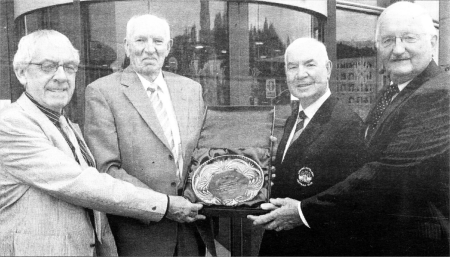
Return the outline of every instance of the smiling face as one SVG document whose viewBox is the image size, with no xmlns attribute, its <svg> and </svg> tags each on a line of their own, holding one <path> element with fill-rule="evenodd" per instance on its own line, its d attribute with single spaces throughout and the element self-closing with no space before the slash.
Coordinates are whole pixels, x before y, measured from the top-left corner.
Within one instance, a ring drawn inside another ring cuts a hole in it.
<svg viewBox="0 0 450 257">
<path fill-rule="evenodd" d="M 42 70 L 40 66 L 34 64 L 41 64 L 49 62 L 54 62 L 60 65 L 69 64 L 78 65 L 78 60 L 71 47 L 67 42 L 54 39 L 51 43 L 48 37 L 37 42 L 35 51 L 30 63 L 35 63 L 24 66 L 15 72 L 19 80 L 24 86 L 26 91 L 40 104 L 45 107 L 57 112 L 61 112 L 64 107 L 68 104 L 72 97 L 75 87 L 75 81 L 76 73 L 66 73 L 62 66 L 59 66 L 55 72 L 46 72 Z"/>
<path fill-rule="evenodd" d="M 436 36 L 430 35 L 424 25 L 424 18 L 419 16 L 412 12 L 405 12 L 407 11 L 397 12 L 393 11 L 384 17 L 380 23 L 378 41 L 382 41 L 389 37 L 411 37 L 415 38 L 414 42 L 408 42 L 399 38 L 395 38 L 395 43 L 389 46 L 378 45 L 378 50 L 383 64 L 391 80 L 396 83 L 403 83 L 411 80 L 423 71 L 430 64 L 437 40 Z"/>
<path fill-rule="evenodd" d="M 294 42 L 286 51 L 286 72 L 287 82 L 290 93 L 299 99 L 303 108 L 307 107 L 313 103 L 323 95 L 324 95 L 328 87 L 328 82 L 331 72 L 331 64 L 326 55 L 326 50 L 321 47 L 320 43 L 313 41 L 309 39 Z"/>
<path fill-rule="evenodd" d="M 162 69 L 165 59 L 169 53 L 170 49 L 170 37 L 168 29 L 161 20 L 150 16 L 143 16 L 136 18 L 130 27 L 130 30 L 125 41 L 125 48 L 127 55 L 130 59 L 131 67 L 137 72 L 154 80 Z"/>
</svg>

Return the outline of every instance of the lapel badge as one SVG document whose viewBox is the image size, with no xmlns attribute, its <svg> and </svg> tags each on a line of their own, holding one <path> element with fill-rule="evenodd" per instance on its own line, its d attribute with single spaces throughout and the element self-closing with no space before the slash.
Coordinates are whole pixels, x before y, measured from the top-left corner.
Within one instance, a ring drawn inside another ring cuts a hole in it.
<svg viewBox="0 0 450 257">
<path fill-rule="evenodd" d="M 298 174 L 297 183 L 301 185 L 302 186 L 309 186 L 313 184 L 312 180 L 314 176 L 314 174 L 311 169 L 307 167 L 302 167 L 298 172 Z"/>
</svg>

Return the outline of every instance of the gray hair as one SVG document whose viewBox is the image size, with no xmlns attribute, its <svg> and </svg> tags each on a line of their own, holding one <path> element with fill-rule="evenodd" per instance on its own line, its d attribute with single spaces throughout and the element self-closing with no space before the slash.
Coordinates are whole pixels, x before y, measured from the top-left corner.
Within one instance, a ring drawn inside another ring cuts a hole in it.
<svg viewBox="0 0 450 257">
<path fill-rule="evenodd" d="M 129 39 L 132 33 L 135 24 L 142 22 L 151 23 L 156 23 L 161 25 L 164 29 L 166 31 L 167 39 L 168 41 L 170 38 L 170 27 L 168 23 L 165 19 L 149 14 L 140 14 L 142 15 L 137 15 L 132 17 L 127 23 L 126 32 L 126 38 Z"/>
<path fill-rule="evenodd" d="M 375 40 L 377 48 L 379 47 L 380 35 L 380 27 L 383 21 L 387 15 L 392 15 L 391 12 L 392 12 L 396 15 L 414 15 L 415 18 L 421 21 L 426 34 L 431 37 L 437 35 L 437 31 L 434 25 L 433 20 L 429 14 L 422 6 L 406 1 L 400 1 L 402 2 L 397 2 L 391 5 L 384 10 L 379 17 L 376 25 Z"/>
<path fill-rule="evenodd" d="M 53 30 L 37 30 L 21 38 L 18 45 L 18 49 L 14 57 L 13 63 L 13 67 L 15 71 L 28 65 L 31 61 L 34 55 L 38 45 L 43 41 L 51 42 L 56 41 L 67 44 L 71 49 L 72 52 L 76 59 L 77 65 L 80 62 L 79 51 L 75 49 L 69 39 L 63 34 L 57 31 Z"/>
<path fill-rule="evenodd" d="M 285 64 L 287 64 L 287 55 L 288 51 L 292 48 L 297 48 L 314 45 L 318 47 L 319 51 L 319 52 L 323 54 L 324 60 L 325 62 L 329 60 L 327 52 L 326 47 L 322 42 L 317 40 L 318 39 L 303 37 L 305 38 L 299 38 L 293 41 L 286 49 L 284 57 Z"/>
</svg>

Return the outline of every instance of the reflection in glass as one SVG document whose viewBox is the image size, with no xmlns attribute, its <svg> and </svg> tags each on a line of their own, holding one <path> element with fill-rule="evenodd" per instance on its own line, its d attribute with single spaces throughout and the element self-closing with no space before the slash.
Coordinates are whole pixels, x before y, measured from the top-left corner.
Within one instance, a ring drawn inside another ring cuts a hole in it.
<svg viewBox="0 0 450 257">
<path fill-rule="evenodd" d="M 83 62 L 79 68 L 84 74 L 84 86 L 99 78 L 125 68 L 130 64 L 126 56 L 123 43 L 126 35 L 126 23 L 134 15 L 149 13 L 165 18 L 171 26 L 172 49 L 165 62 L 163 69 L 194 79 L 202 85 L 205 102 L 209 105 L 250 105 L 289 104 L 290 98 L 285 81 L 283 53 L 290 42 L 300 37 L 312 37 L 323 40 L 323 22 L 313 16 L 294 9 L 267 4 L 261 4 L 244 1 L 194 0 L 177 2 L 175 9 L 173 1 L 154 0 L 150 1 L 80 1 L 81 13 L 75 13 L 74 4 L 57 5 L 33 11 L 17 19 L 17 26 L 20 37 L 38 29 L 55 29 L 67 35 L 72 42 L 82 41 Z M 81 16 L 83 34 L 80 36 L 73 26 L 73 20 Z M 267 90 L 266 85 L 273 86 Z"/>
<path fill-rule="evenodd" d="M 378 73 L 377 68 L 377 61 L 374 37 L 377 16 L 340 10 L 337 10 L 337 26 L 336 30 L 337 38 L 337 62 L 335 65 L 335 74 L 334 78 L 340 78 L 331 82 L 331 91 L 350 105 L 363 119 L 367 116 L 370 106 L 371 99 L 375 97 L 377 85 L 379 85 L 382 78 Z"/>
</svg>

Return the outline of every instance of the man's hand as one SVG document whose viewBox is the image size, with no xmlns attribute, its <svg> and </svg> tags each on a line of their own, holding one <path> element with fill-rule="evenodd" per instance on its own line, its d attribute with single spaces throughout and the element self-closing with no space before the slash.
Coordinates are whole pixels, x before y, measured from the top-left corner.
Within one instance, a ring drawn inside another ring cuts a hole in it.
<svg viewBox="0 0 450 257">
<path fill-rule="evenodd" d="M 267 210 L 273 210 L 269 213 L 264 215 L 259 216 L 249 215 L 246 217 L 252 220 L 254 225 L 262 225 L 265 229 L 270 230 L 274 230 L 278 231 L 285 230 L 289 230 L 293 228 L 298 226 L 303 225 L 298 211 L 298 207 L 299 201 L 289 198 L 278 198 L 274 199 L 270 199 L 270 203 L 262 204 L 260 208 Z"/>
<path fill-rule="evenodd" d="M 193 222 L 197 220 L 204 220 L 206 217 L 203 215 L 199 215 L 198 212 L 203 206 L 202 204 L 192 203 L 186 199 L 180 196 L 169 196 L 170 202 L 168 212 L 166 216 L 167 218 L 181 223 L 188 222 Z"/>
</svg>

